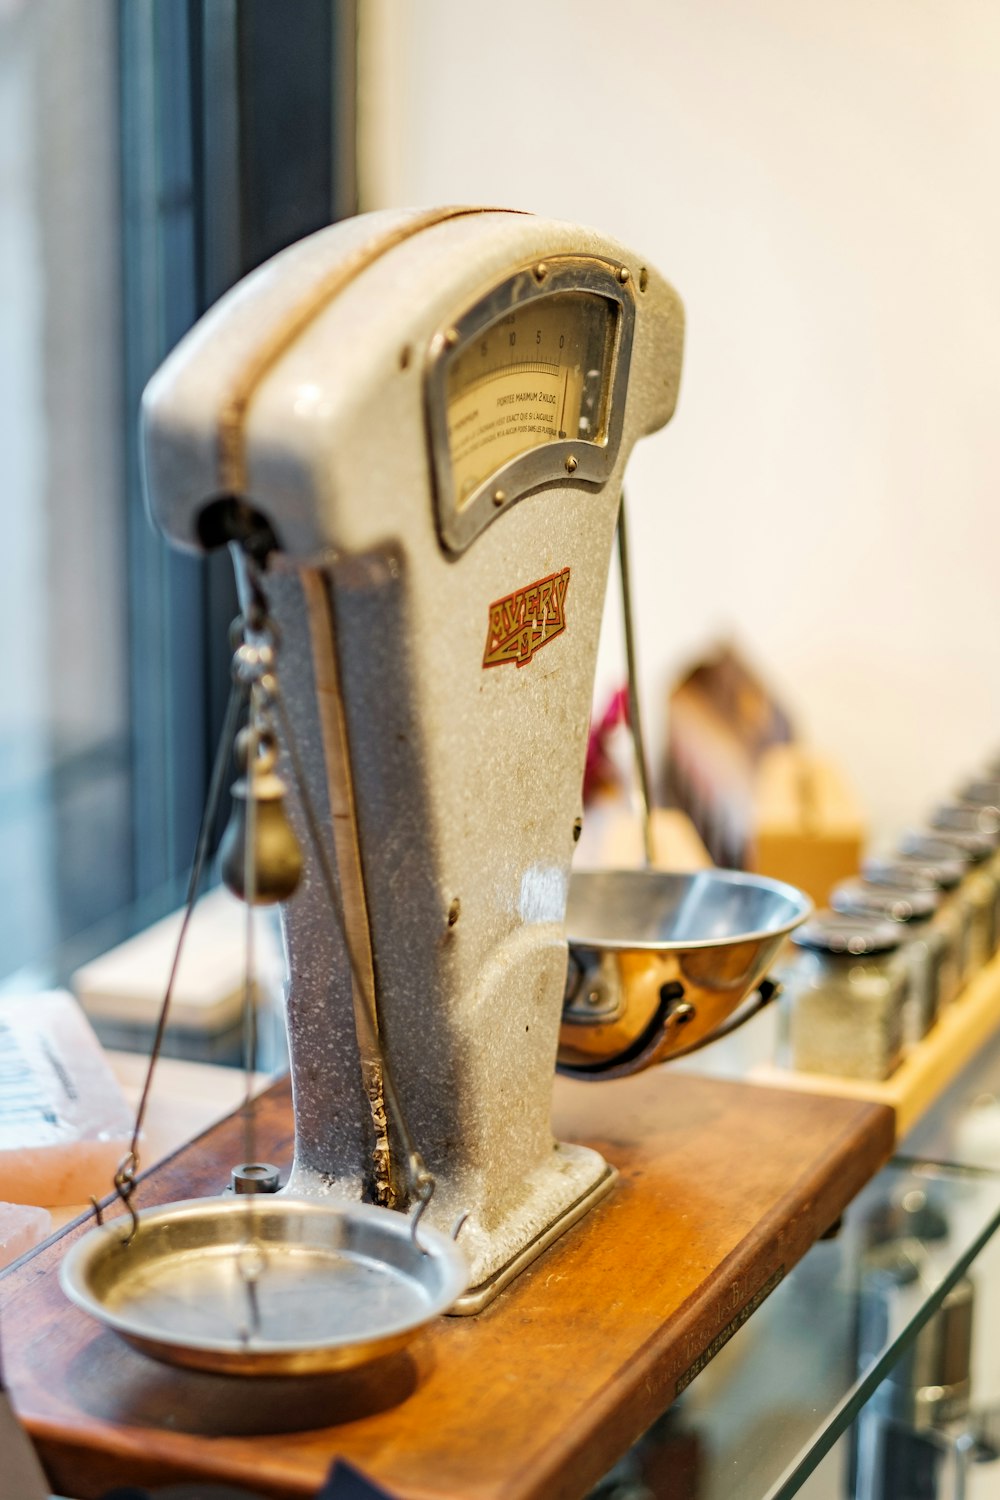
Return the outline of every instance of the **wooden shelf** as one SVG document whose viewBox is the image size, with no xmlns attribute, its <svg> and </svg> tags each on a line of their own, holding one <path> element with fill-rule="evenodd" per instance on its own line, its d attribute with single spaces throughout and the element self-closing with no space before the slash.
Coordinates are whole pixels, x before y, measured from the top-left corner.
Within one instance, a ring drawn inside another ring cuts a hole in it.
<svg viewBox="0 0 1000 1500">
<path fill-rule="evenodd" d="M 478 1317 L 437 1320 L 406 1353 L 348 1378 L 246 1380 L 180 1372 L 142 1357 L 65 1302 L 57 1283 L 58 1259 L 86 1224 L 73 1225 L 0 1278 L 7 1383 L 56 1490 L 90 1500 L 115 1483 L 166 1484 L 199 1476 L 287 1499 L 314 1494 L 334 1457 L 345 1457 L 393 1495 L 413 1500 L 565 1500 L 585 1493 L 747 1318 L 885 1160 L 892 1144 L 892 1114 L 884 1105 L 775 1090 L 665 1071 L 598 1086 L 558 1080 L 554 1114 L 558 1134 L 599 1148 L 622 1174 L 615 1190 Z M 233 1116 L 152 1171 L 140 1183 L 139 1202 L 146 1205 L 220 1190 L 241 1151 L 241 1122 Z M 258 1139 L 269 1158 L 287 1165 L 292 1145 L 288 1084 L 280 1084 L 259 1099 Z"/>
<path fill-rule="evenodd" d="M 957 999 L 942 1014 L 929 1034 L 911 1051 L 890 1078 L 879 1083 L 793 1070 L 773 1064 L 759 1065 L 751 1072 L 751 1080 L 769 1087 L 826 1096 L 866 1100 L 888 1106 L 895 1114 L 897 1139 L 904 1136 L 1000 1026 L 1000 958 L 999 954 L 968 984 Z"/>
</svg>

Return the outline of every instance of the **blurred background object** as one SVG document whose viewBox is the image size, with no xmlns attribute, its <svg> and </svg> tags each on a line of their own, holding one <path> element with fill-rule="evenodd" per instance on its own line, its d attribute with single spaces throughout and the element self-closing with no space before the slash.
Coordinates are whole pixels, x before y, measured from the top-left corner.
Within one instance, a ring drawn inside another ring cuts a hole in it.
<svg viewBox="0 0 1000 1500">
<path fill-rule="evenodd" d="M 37 0 L 25 5 L 7 0 L 0 8 L 0 435 L 3 485 L 0 583 L 10 632 L 0 729 L 0 986 L 65 983 L 73 968 L 168 912 L 180 899 L 229 685 L 228 624 L 237 610 L 228 557 L 195 560 L 168 553 L 144 514 L 136 444 L 139 395 L 151 371 L 203 310 L 260 260 L 354 207 L 354 6 L 345 0 L 298 0 L 294 27 L 268 0 L 129 0 Z"/>
<path fill-rule="evenodd" d="M 847 771 L 876 833 L 901 826 L 909 808 L 996 733 L 1000 595 L 993 578 L 1000 528 L 994 493 L 1000 450 L 1000 284 L 1000 204 L 987 187 L 1000 170 L 1000 11 L 969 0 L 942 7 L 780 0 L 764 3 L 624 0 L 611 12 L 596 0 L 552 0 L 524 31 L 494 7 L 367 0 L 360 6 L 360 192 L 362 207 L 433 202 L 495 202 L 609 226 L 669 269 L 688 310 L 688 355 L 673 443 L 650 443 L 630 472 L 633 572 L 645 700 L 651 711 L 703 642 L 735 634 L 794 715 L 798 736 Z M 620 607 L 611 596 L 597 702 L 621 680 Z M 650 721 L 650 744 L 662 743 L 662 726 Z"/>
</svg>

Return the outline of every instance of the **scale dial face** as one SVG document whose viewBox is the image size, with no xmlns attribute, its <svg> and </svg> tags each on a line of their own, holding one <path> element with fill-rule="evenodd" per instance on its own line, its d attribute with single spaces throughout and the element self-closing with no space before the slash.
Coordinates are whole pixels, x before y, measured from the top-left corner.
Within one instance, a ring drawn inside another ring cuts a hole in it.
<svg viewBox="0 0 1000 1500">
<path fill-rule="evenodd" d="M 601 443 L 616 313 L 615 304 L 581 292 L 567 292 L 536 298 L 499 317 L 449 361 L 446 379 L 446 409 L 453 488 L 458 509 L 463 509 L 478 489 L 515 457 L 543 444 L 570 438 Z"/>
<path fill-rule="evenodd" d="M 492 520 L 525 495 L 553 482 L 602 484 L 613 466 L 621 430 L 634 312 L 631 293 L 612 266 L 588 259 L 564 258 L 521 270 L 492 290 L 434 341 L 428 373 L 428 407 L 439 531 L 445 547 L 461 552 Z"/>
</svg>

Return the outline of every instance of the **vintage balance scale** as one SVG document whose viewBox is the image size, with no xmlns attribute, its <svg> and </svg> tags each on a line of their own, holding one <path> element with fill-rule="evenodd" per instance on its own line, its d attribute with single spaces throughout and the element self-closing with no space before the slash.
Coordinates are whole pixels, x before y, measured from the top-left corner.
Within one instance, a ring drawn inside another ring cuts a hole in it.
<svg viewBox="0 0 1000 1500">
<path fill-rule="evenodd" d="M 552 1140 L 550 1109 L 555 1065 L 582 1078 L 620 1077 L 707 1038 L 760 984 L 775 950 L 809 906 L 792 888 L 744 875 L 570 876 L 599 629 L 627 457 L 636 439 L 663 426 L 675 410 L 684 318 L 674 291 L 635 255 L 593 231 L 509 211 L 455 209 L 371 214 L 323 231 L 282 253 L 231 292 L 184 340 L 151 383 L 145 401 L 145 476 L 152 513 L 171 541 L 191 549 L 232 546 L 244 610 L 234 667 L 252 703 L 244 744 L 246 821 L 230 870 L 249 898 L 287 894 L 281 862 L 304 857 L 304 876 L 282 909 L 290 963 L 288 1018 L 295 1125 L 295 1167 L 281 1192 L 210 1198 L 143 1211 L 127 1235 L 119 1217 L 82 1238 L 63 1262 L 63 1286 L 77 1302 L 150 1354 L 181 1364 L 248 1374 L 342 1369 L 391 1351 L 439 1311 L 475 1312 L 614 1186 L 614 1172 L 596 1150 Z M 257 858 L 268 800 L 280 800 L 276 751 L 297 839 Z M 574 955 L 567 981 L 567 899 Z"/>
</svg>

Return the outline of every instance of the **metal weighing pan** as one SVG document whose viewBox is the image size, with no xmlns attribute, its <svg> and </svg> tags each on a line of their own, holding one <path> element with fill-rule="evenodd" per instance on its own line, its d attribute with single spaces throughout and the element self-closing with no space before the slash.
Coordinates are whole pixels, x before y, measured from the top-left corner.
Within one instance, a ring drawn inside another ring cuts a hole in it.
<svg viewBox="0 0 1000 1500">
<path fill-rule="evenodd" d="M 141 1211 L 133 1240 L 126 1242 L 127 1218 L 118 1218 L 88 1233 L 73 1245 L 61 1264 L 61 1287 L 73 1302 L 144 1353 L 169 1364 L 239 1375 L 315 1374 L 350 1369 L 398 1351 L 429 1321 L 447 1311 L 468 1283 L 464 1258 L 453 1241 L 422 1223 L 414 1236 L 411 1219 L 401 1213 L 362 1204 L 341 1205 L 268 1195 L 190 1200 Z"/>
<path fill-rule="evenodd" d="M 643 870 L 576 872 L 571 876 L 566 921 L 569 944 L 569 965 L 558 1052 L 558 1070 L 573 1077 L 597 1079 L 624 1076 L 694 1050 L 735 1029 L 771 999 L 776 988 L 765 976 L 786 936 L 810 915 L 812 904 L 801 891 L 785 883 L 754 874 L 719 870 L 682 874 Z"/>
</svg>

